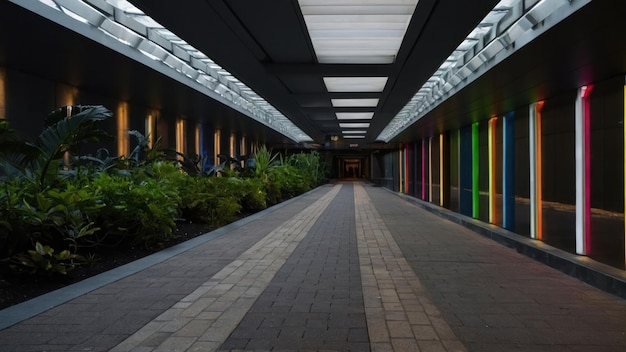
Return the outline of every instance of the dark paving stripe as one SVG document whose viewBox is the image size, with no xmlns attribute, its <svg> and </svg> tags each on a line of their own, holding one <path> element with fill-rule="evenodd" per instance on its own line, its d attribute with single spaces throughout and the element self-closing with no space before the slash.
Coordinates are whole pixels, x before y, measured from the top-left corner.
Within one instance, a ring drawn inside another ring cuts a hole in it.
<svg viewBox="0 0 626 352">
<path fill-rule="evenodd" d="M 318 220 L 240 323 L 220 349 L 224 350 L 237 349 L 257 349 L 320 350 L 369 351 L 369 347 L 362 292 L 355 232 L 353 187 L 346 183 L 335 199 Z"/>
</svg>

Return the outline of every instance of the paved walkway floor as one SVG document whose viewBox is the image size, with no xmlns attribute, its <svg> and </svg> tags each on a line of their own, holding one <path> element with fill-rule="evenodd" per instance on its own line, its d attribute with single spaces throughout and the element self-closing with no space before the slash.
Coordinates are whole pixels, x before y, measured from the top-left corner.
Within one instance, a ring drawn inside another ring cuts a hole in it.
<svg viewBox="0 0 626 352">
<path fill-rule="evenodd" d="M 0 313 L 0 321 L 13 321 L 5 315 L 32 311 L 31 317 L 0 330 L 0 351 L 223 351 L 227 350 L 429 351 L 626 351 L 626 301 L 598 290 L 409 203 L 383 189 L 360 183 L 340 183 L 323 186 L 283 205 L 226 228 L 190 246 L 175 250 L 144 267 L 130 266 L 117 270 L 119 275 L 95 287 L 60 291 L 49 296 L 59 304 L 51 308 L 37 299 Z"/>
</svg>

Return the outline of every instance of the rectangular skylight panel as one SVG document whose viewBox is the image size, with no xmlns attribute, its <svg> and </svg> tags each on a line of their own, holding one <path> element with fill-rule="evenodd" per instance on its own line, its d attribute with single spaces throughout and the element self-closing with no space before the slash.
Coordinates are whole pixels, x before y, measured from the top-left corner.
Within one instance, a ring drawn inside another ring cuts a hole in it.
<svg viewBox="0 0 626 352">
<path fill-rule="evenodd" d="M 374 113 L 372 112 L 345 112 L 341 113 L 336 113 L 337 119 L 340 120 L 369 120 L 373 118 Z"/>
<path fill-rule="evenodd" d="M 368 123 L 339 123 L 340 128 L 368 128 L 370 124 Z"/>
<path fill-rule="evenodd" d="M 324 77 L 323 79 L 327 89 L 330 92 L 382 92 L 389 77 Z"/>
<path fill-rule="evenodd" d="M 331 99 L 332 106 L 335 107 L 375 107 L 378 105 L 379 99 Z"/>
</svg>

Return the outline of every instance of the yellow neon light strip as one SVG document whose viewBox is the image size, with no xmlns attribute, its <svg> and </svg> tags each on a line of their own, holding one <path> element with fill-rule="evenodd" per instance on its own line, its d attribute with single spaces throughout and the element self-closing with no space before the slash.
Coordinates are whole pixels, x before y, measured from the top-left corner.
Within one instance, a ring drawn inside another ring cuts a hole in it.
<svg viewBox="0 0 626 352">
<path fill-rule="evenodd" d="M 536 118 L 536 209 L 537 213 L 536 218 L 537 218 L 536 239 L 543 240 L 543 227 L 542 218 L 543 218 L 542 195 L 542 134 L 541 111 L 545 101 L 540 101 L 535 104 Z"/>
</svg>

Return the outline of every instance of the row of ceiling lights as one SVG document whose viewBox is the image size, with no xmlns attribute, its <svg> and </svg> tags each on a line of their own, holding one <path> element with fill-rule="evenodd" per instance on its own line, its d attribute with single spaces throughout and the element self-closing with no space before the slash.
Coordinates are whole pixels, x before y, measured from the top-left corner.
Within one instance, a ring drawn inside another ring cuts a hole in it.
<svg viewBox="0 0 626 352">
<path fill-rule="evenodd" d="M 346 0 L 339 2 L 331 0 L 298 0 L 318 62 L 322 64 L 389 64 L 394 62 L 407 28 L 417 4 L 418 0 Z M 370 98 L 368 99 L 331 99 L 331 103 L 334 108 L 342 108 L 342 112 L 335 113 L 343 139 L 364 139 L 380 99 Z M 382 93 L 388 81 L 388 77 L 323 77 L 324 83 L 329 93 Z M 371 108 L 371 111 L 363 112 L 363 108 Z M 348 108 L 359 108 L 351 113 Z"/>
</svg>

